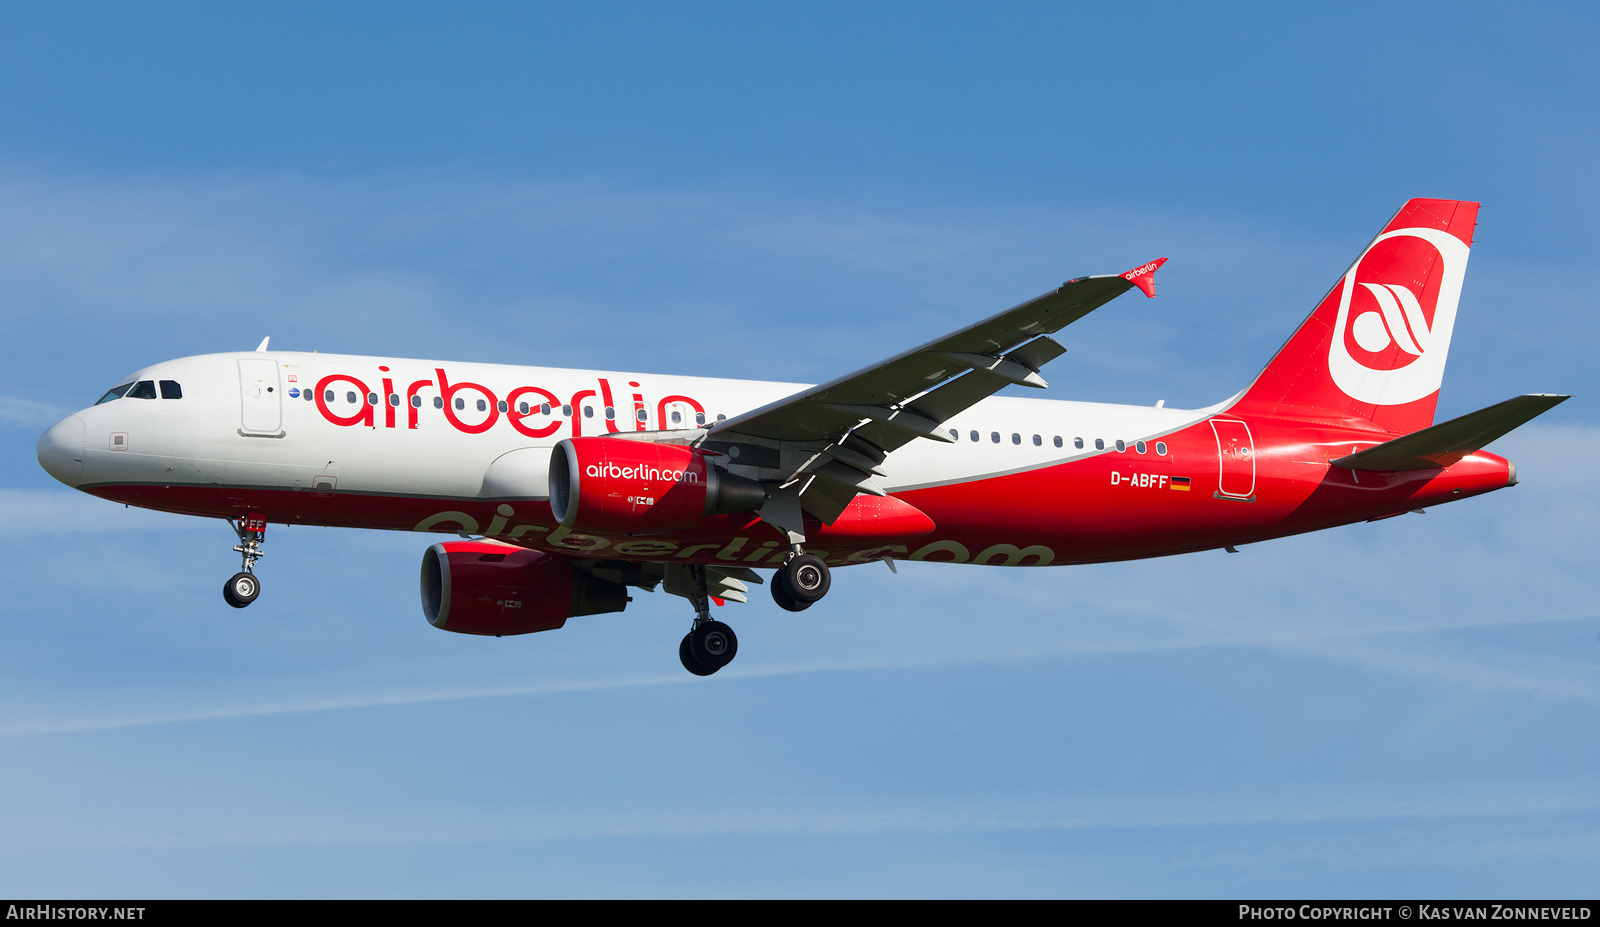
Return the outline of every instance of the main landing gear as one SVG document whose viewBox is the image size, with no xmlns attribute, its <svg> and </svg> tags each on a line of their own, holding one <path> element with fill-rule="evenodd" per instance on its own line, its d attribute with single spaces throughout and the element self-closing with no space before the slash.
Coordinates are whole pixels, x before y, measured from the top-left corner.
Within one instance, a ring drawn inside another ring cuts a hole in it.
<svg viewBox="0 0 1600 927">
<path fill-rule="evenodd" d="M 771 591 L 774 601 L 781 607 L 792 612 L 803 611 L 825 596 L 831 587 L 831 577 L 827 565 L 820 557 L 797 550 L 774 575 L 771 585 Z"/>
<path fill-rule="evenodd" d="M 223 597 L 230 606 L 243 609 L 257 599 L 260 593 L 260 580 L 253 575 L 253 568 L 257 560 L 264 556 L 261 546 L 264 542 L 266 521 L 263 515 L 248 512 L 242 519 L 228 519 L 229 524 L 235 531 L 240 543 L 233 548 L 242 555 L 242 570 L 227 581 L 223 589 Z"/>
<path fill-rule="evenodd" d="M 708 619 L 697 619 L 693 628 L 680 642 L 680 661 L 689 672 L 699 676 L 711 675 L 730 662 L 736 655 L 738 647 L 737 637 L 729 626 L 721 622 Z"/>
<path fill-rule="evenodd" d="M 689 672 L 699 676 L 709 676 L 733 660 L 737 653 L 738 646 L 737 637 L 728 625 L 710 618 L 706 568 L 700 565 L 689 566 L 693 587 L 689 597 L 696 610 L 696 617 L 690 631 L 680 642 L 680 661 Z"/>
<path fill-rule="evenodd" d="M 685 572 L 668 575 L 668 590 L 690 599 L 696 610 L 696 617 L 690 630 L 681 641 L 679 650 L 680 660 L 687 671 L 699 676 L 710 676 L 735 659 L 738 648 L 737 638 L 730 626 L 710 618 L 708 580 L 715 580 L 719 593 L 743 601 L 746 587 L 725 574 L 726 568 L 715 569 L 715 576 L 708 578 L 708 567 L 701 565 L 688 565 L 674 568 Z M 793 553 L 771 579 L 772 597 L 784 609 L 796 612 L 804 610 L 827 594 L 831 585 L 830 571 L 822 558 L 804 552 L 797 545 Z M 757 577 L 745 570 L 747 580 L 759 581 Z"/>
</svg>

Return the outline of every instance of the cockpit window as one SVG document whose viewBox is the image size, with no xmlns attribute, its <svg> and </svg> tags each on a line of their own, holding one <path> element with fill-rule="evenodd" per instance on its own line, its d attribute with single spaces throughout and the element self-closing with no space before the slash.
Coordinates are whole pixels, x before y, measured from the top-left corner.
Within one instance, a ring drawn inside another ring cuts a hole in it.
<svg viewBox="0 0 1600 927">
<path fill-rule="evenodd" d="M 169 380 L 161 380 L 159 382 L 162 399 L 182 399 L 182 390 L 180 385 L 177 381 Z"/>
<path fill-rule="evenodd" d="M 122 397 L 134 384 L 130 381 L 119 385 L 106 392 L 95 404 L 102 404 Z"/>
<path fill-rule="evenodd" d="M 131 390 L 127 393 L 125 398 L 148 399 L 152 400 L 157 398 L 156 393 L 156 385 L 155 381 L 138 381 Z"/>
</svg>

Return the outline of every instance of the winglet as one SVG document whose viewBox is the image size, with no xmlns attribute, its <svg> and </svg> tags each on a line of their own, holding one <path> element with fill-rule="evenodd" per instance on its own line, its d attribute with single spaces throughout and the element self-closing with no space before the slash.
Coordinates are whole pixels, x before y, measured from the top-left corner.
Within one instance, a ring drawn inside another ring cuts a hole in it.
<svg viewBox="0 0 1600 927">
<path fill-rule="evenodd" d="M 1147 297 L 1153 298 L 1155 294 L 1153 282 L 1154 274 L 1167 260 L 1164 256 L 1120 275 L 1123 278 L 1144 292 Z"/>
<path fill-rule="evenodd" d="M 270 340 L 270 336 L 266 336 L 254 351 L 259 352 L 266 352 L 268 349 L 268 344 Z"/>
</svg>

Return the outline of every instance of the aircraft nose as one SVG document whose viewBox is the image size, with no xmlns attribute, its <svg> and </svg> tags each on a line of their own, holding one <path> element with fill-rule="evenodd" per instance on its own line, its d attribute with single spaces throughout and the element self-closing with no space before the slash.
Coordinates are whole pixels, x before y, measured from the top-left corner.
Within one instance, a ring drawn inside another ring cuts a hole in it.
<svg viewBox="0 0 1600 927">
<path fill-rule="evenodd" d="M 85 424 L 82 418 L 75 414 L 61 420 L 50 427 L 39 439 L 36 446 L 36 453 L 40 464 L 50 475 L 66 485 L 75 487 L 80 480 L 85 442 Z"/>
</svg>

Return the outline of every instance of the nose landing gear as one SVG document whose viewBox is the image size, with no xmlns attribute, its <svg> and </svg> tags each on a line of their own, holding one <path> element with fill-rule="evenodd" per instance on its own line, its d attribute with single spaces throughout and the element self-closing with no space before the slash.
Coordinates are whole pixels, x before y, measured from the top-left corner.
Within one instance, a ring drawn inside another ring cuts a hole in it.
<svg viewBox="0 0 1600 927">
<path fill-rule="evenodd" d="M 260 592 L 260 584 L 258 579 L 248 572 L 239 572 L 229 579 L 225 585 L 223 591 L 224 599 L 230 605 L 236 608 L 242 608 L 247 606 L 257 598 Z"/>
<path fill-rule="evenodd" d="M 264 556 L 261 546 L 264 542 L 266 518 L 258 513 L 248 513 L 240 520 L 228 519 L 229 524 L 235 531 L 240 543 L 232 548 L 242 556 L 242 570 L 227 581 L 223 589 L 224 600 L 232 607 L 243 608 L 252 603 L 260 594 L 260 580 L 253 575 L 253 568 L 257 560 Z"/>
</svg>

